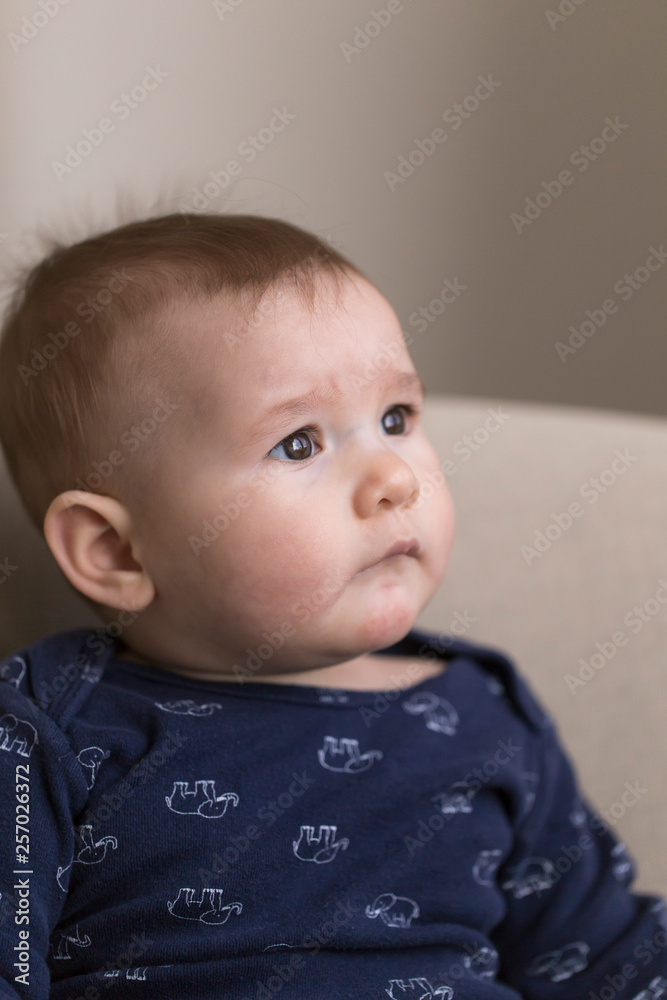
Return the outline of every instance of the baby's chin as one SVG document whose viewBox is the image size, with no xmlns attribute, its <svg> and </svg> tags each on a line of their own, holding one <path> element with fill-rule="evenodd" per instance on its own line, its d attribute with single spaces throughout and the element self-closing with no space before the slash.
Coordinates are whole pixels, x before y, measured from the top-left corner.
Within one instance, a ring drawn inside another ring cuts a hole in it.
<svg viewBox="0 0 667 1000">
<path fill-rule="evenodd" d="M 394 600 L 388 608 L 375 610 L 361 623 L 358 639 L 359 653 L 366 652 L 372 652 L 386 648 L 397 643 L 407 635 L 413 627 L 419 610 L 413 606 L 409 608 L 403 603 Z"/>
</svg>

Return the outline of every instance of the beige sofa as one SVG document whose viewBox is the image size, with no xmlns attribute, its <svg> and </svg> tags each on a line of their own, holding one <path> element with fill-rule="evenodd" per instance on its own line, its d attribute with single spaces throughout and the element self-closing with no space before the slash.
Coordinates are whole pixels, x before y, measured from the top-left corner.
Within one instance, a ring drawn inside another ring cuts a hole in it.
<svg viewBox="0 0 667 1000">
<path fill-rule="evenodd" d="M 667 852 L 661 851 L 667 816 L 667 737 L 663 732 L 667 703 L 667 421 L 613 413 L 481 400 L 433 397 L 427 401 L 426 419 L 458 512 L 458 528 L 449 570 L 437 595 L 417 623 L 436 632 L 455 633 L 509 652 L 558 723 L 564 744 L 574 758 L 585 793 L 629 847 L 639 866 L 638 888 L 667 895 Z M 66 584 L 41 537 L 32 529 L 5 474 L 0 477 L 0 493 L 4 514 L 0 531 L 0 657 L 49 632 L 99 622 Z"/>
</svg>

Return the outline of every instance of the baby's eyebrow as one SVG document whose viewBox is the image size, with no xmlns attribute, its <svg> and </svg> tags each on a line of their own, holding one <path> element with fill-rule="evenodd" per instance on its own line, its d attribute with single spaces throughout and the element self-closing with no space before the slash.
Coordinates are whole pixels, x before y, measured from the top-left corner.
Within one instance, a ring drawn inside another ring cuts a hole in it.
<svg viewBox="0 0 667 1000">
<path fill-rule="evenodd" d="M 280 421 L 303 416 L 319 405 L 338 403 L 343 394 L 339 386 L 335 384 L 324 389 L 315 388 L 301 396 L 280 402 L 267 410 L 261 416 L 249 429 L 246 440 L 252 442 L 262 437 L 264 428 Z M 391 370 L 386 372 L 379 382 L 384 388 L 402 391 L 419 391 L 422 395 L 426 395 L 426 388 L 423 381 L 417 373 Z"/>
</svg>

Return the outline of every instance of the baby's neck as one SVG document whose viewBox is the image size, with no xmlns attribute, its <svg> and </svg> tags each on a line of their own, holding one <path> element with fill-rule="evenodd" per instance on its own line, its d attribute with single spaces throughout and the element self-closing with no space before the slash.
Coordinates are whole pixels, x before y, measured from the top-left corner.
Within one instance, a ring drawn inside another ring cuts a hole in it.
<svg viewBox="0 0 667 1000">
<path fill-rule="evenodd" d="M 270 683 L 333 688 L 362 691 L 379 691 L 409 688 L 442 673 L 446 666 L 443 660 L 428 660 L 415 656 L 393 656 L 367 653 L 353 659 L 327 667 L 281 674 L 256 674 L 243 678 L 243 683 Z M 155 663 L 134 652 L 127 646 L 121 645 L 117 654 L 118 658 L 144 664 L 166 670 L 164 664 Z M 203 675 L 195 679 L 240 683 L 239 678 L 232 675 Z M 173 673 L 182 674 L 177 669 Z"/>
<path fill-rule="evenodd" d="M 254 680 L 282 684 L 290 684 L 336 688 L 347 690 L 370 691 L 378 691 L 409 688 L 443 672 L 447 664 L 441 660 L 432 661 L 413 656 L 398 656 L 371 654 L 365 654 L 352 660 L 319 669 L 269 676 L 256 676 Z"/>
</svg>

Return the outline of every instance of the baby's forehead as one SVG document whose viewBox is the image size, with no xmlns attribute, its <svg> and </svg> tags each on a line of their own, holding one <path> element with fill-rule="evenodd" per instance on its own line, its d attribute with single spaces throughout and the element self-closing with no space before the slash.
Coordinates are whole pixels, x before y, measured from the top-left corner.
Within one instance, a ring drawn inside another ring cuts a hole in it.
<svg viewBox="0 0 667 1000">
<path fill-rule="evenodd" d="M 238 296 L 223 295 L 179 302 L 165 318 L 164 332 L 176 347 L 168 360 L 169 376 L 183 404 L 181 447 L 187 455 L 193 456 L 199 441 L 207 440 L 211 448 L 254 451 L 258 441 L 276 434 L 278 438 L 293 425 L 319 411 L 352 413 L 389 390 L 414 391 L 416 376 L 397 317 L 383 296 L 369 282 L 358 286 L 326 289 L 312 301 L 287 285 L 269 290 L 264 295 Z"/>
<path fill-rule="evenodd" d="M 297 347 L 304 337 L 317 335 L 321 342 L 341 336 L 359 326 L 359 319 L 371 310 L 390 308 L 378 291 L 366 281 L 363 290 L 358 281 L 344 277 L 336 281 L 324 273 L 309 284 L 296 285 L 290 281 L 275 282 L 265 289 L 248 288 L 237 292 L 221 292 L 212 296 L 178 300 L 172 305 L 169 325 L 175 333 L 179 349 L 177 356 L 184 362 L 197 361 L 198 367 L 206 367 L 214 359 L 217 365 L 227 360 L 233 365 L 237 355 L 243 353 L 248 364 L 254 354 L 259 359 L 277 351 Z M 359 302 L 364 300 L 364 309 L 360 311 Z"/>
<path fill-rule="evenodd" d="M 274 396 L 282 383 L 286 390 L 305 392 L 334 378 L 340 365 L 353 374 L 376 359 L 379 367 L 412 367 L 399 323 L 390 305 L 373 285 L 362 279 L 343 278 L 337 282 L 324 275 L 322 281 L 311 288 L 301 288 L 285 281 L 258 292 L 253 289 L 233 294 L 224 293 L 175 304 L 167 326 L 178 347 L 171 360 L 184 384 L 189 383 L 190 394 L 206 393 L 219 388 L 232 395 Z"/>
</svg>

